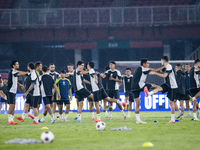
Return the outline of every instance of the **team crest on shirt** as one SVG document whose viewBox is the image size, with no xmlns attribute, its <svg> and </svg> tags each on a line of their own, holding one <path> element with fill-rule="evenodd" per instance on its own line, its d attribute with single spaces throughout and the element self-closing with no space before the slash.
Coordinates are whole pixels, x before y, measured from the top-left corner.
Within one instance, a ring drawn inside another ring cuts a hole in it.
<svg viewBox="0 0 200 150">
<path fill-rule="evenodd" d="M 63 85 L 65 85 L 65 81 L 63 81 Z"/>
<path fill-rule="evenodd" d="M 114 74 L 110 74 L 111 78 L 113 75 Z"/>
<path fill-rule="evenodd" d="M 130 82 L 130 79 L 128 79 L 127 82 Z"/>
</svg>

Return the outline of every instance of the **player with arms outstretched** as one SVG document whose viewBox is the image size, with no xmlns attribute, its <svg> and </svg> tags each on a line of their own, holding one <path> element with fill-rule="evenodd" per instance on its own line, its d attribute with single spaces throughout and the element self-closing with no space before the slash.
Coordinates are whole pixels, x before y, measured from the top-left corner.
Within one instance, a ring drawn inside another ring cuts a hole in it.
<svg viewBox="0 0 200 150">
<path fill-rule="evenodd" d="M 171 111 L 171 120 L 167 123 L 175 123 L 175 106 L 174 102 L 176 93 L 178 88 L 175 76 L 175 72 L 172 67 L 169 63 L 168 57 L 167 56 L 163 56 L 161 59 L 161 64 L 162 64 L 164 68 L 162 70 L 163 73 L 160 73 L 155 71 L 151 71 L 150 74 L 152 75 L 156 75 L 160 77 L 165 78 L 165 83 L 155 89 L 150 92 L 149 93 L 147 89 L 144 89 L 145 95 L 147 97 L 152 95 L 156 93 L 161 91 L 163 93 L 167 92 L 167 97 L 169 98 Z"/>
</svg>

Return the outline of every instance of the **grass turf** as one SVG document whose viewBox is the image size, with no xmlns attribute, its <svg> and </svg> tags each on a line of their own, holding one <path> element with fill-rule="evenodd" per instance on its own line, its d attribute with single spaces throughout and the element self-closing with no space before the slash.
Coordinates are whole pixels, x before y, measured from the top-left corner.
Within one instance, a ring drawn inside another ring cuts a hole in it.
<svg viewBox="0 0 200 150">
<path fill-rule="evenodd" d="M 7 115 L 0 114 L 0 150 L 36 149 L 39 150 L 53 150 L 55 149 L 64 150 L 68 149 L 73 150 L 99 150 L 106 149 L 104 150 L 112 149 L 119 150 L 123 149 L 127 150 L 140 149 L 168 150 L 169 149 L 174 150 L 195 149 L 193 150 L 199 149 L 199 145 L 198 140 L 200 138 L 200 134 L 198 133 L 200 121 L 191 121 L 191 118 L 185 118 L 179 122 L 172 124 L 166 124 L 170 119 L 170 112 L 141 112 L 141 119 L 147 122 L 147 124 L 136 124 L 134 112 L 131 117 L 124 120 L 120 112 L 113 112 L 113 120 L 109 120 L 105 117 L 104 113 L 101 113 L 101 118 L 106 124 L 106 129 L 103 131 L 97 131 L 95 125 L 97 124 L 92 123 L 90 113 L 82 113 L 82 119 L 86 122 L 78 123 L 73 119 L 76 117 L 76 113 L 71 113 L 67 116 L 70 122 L 64 122 L 58 121 L 54 124 L 50 124 L 50 119 L 49 114 L 46 118 L 45 122 L 38 125 L 29 125 L 33 122 L 26 116 L 25 120 L 23 123 L 16 120 L 15 121 L 20 123 L 20 125 L 7 125 Z M 5 141 L 10 140 L 16 138 L 23 138 L 27 139 L 34 138 L 40 140 L 41 133 L 46 130 L 42 130 L 40 129 L 46 125 L 49 129 L 49 130 L 53 132 L 55 136 L 54 142 L 49 144 L 4 144 Z M 132 128 L 132 131 L 110 131 L 111 128 L 121 127 L 122 126 L 127 126 L 128 128 Z M 142 145 L 145 142 L 152 142 L 155 146 L 152 148 L 143 148 Z M 160 122 L 158 123 L 153 123 L 154 119 Z M 16 116 L 20 116 L 20 114 L 16 114 Z M 42 114 L 40 114 L 41 119 Z"/>
</svg>

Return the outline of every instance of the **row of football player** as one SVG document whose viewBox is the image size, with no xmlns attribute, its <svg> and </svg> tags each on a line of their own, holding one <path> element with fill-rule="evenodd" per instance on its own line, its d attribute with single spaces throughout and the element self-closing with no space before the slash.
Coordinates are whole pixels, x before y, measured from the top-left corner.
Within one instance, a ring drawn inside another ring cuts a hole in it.
<svg viewBox="0 0 200 150">
<path fill-rule="evenodd" d="M 174 114 L 174 105 L 175 105 L 174 101 L 177 91 L 177 85 L 174 72 L 171 65 L 168 63 L 168 59 L 165 55 L 165 57 L 162 57 L 161 62 L 163 66 L 161 68 L 155 69 L 149 69 L 149 65 L 147 60 L 145 59 L 141 60 L 141 67 L 138 67 L 135 72 L 133 77 L 132 88 L 132 92 L 133 92 L 136 103 L 136 110 L 135 108 L 137 122 L 145 123 L 140 120 L 139 115 L 139 105 L 137 108 L 137 104 L 139 104 L 139 93 L 144 89 L 145 93 L 146 96 L 151 95 L 159 91 L 165 92 L 169 92 L 168 93 L 167 95 L 170 100 L 171 112 L 171 119 L 168 123 L 173 123 L 175 119 Z M 68 76 L 75 76 L 73 80 L 75 82 L 74 86 L 75 92 L 78 98 L 77 98 L 80 104 L 82 98 L 87 96 L 91 96 L 91 95 L 87 90 L 87 88 L 84 92 L 82 89 L 84 88 L 84 84 L 78 81 L 85 81 L 83 80 L 82 79 L 82 74 L 84 74 L 83 67 L 84 69 L 84 63 L 80 61 L 80 62 L 77 63 L 77 70 L 75 70 L 72 74 L 68 73 Z M 115 69 L 115 62 L 111 61 L 113 62 L 110 62 L 110 69 L 103 74 L 100 75 L 104 78 L 107 77 L 109 82 L 110 81 L 115 81 L 113 82 L 116 88 L 116 82 L 121 82 L 119 71 Z M 147 74 L 155 74 L 161 77 L 167 78 L 166 79 L 166 83 L 160 86 L 161 87 L 151 84 L 147 84 L 145 83 Z M 194 102 L 195 103 L 198 95 L 195 94 L 199 94 L 193 85 L 198 83 L 197 79 L 196 81 L 191 84 L 190 85 L 190 89 L 191 95 L 195 96 L 191 98 Z M 199 64 L 199 60 L 195 60 L 195 69 L 192 68 L 190 72 L 192 72 L 193 69 L 195 73 L 193 76 L 197 74 L 198 73 L 197 69 Z M 115 95 L 117 90 L 115 88 L 114 90 L 108 89 L 108 92 L 110 92 L 110 96 L 112 94 Z M 196 113 L 196 107 L 194 104 L 193 112 L 195 120 L 197 120 L 197 117 L 195 117 Z M 153 91 L 149 92 L 146 90 L 151 88 L 155 88 Z M 79 117 L 78 121 L 81 121 L 80 116 L 80 111 L 78 111 L 78 117 Z M 159 71 L 162 71 L 161 70 L 165 72 L 164 74 L 160 74 Z M 114 72 L 116 78 L 113 78 Z M 98 82 L 96 78 L 94 82 Z M 200 85 L 196 85 L 198 86 L 194 86 L 197 87 Z M 113 114 L 111 113 L 110 117 Z M 92 76 L 93 80 L 94 76 Z M 96 83 L 93 85 L 97 85 Z M 90 98 L 94 99 L 93 97 Z M 112 84 L 109 85 L 112 86 Z M 195 89 L 196 91 L 193 90 Z"/>
<path fill-rule="evenodd" d="M 0 93 L 1 97 L 8 100 L 8 104 L 10 105 L 8 113 L 8 124 L 19 124 L 16 122 L 14 122 L 15 98 L 17 90 L 17 86 L 19 86 L 23 89 L 26 89 L 23 95 L 24 99 L 27 96 L 23 113 L 21 117 L 15 117 L 17 119 L 23 122 L 27 111 L 29 106 L 33 107 L 34 114 L 34 122 L 31 124 L 38 124 L 38 113 L 39 107 L 41 103 L 41 96 L 43 97 L 43 101 L 45 105 L 44 115 L 49 111 L 51 118 L 51 123 L 55 123 L 55 111 L 50 105 L 51 102 L 56 105 L 57 102 L 59 104 L 59 110 L 63 110 L 60 108 L 63 104 L 63 101 L 66 106 L 67 110 L 65 114 L 65 119 L 67 119 L 67 115 L 69 111 L 69 106 L 71 98 L 72 92 L 72 88 L 70 80 L 65 78 L 67 73 L 63 70 L 62 70 L 59 78 L 55 81 L 56 77 L 52 77 L 52 72 L 48 72 L 48 68 L 46 66 L 42 66 L 42 62 L 30 63 L 28 64 L 28 68 L 29 72 L 19 71 L 19 63 L 16 61 L 12 61 L 11 65 L 12 69 L 9 73 L 8 80 L 8 90 L 6 94 L 1 91 Z M 85 97 L 89 97 L 93 101 L 95 101 L 95 105 L 97 112 L 97 119 L 95 122 L 101 122 L 100 115 L 99 103 L 100 97 L 110 102 L 116 102 L 122 112 L 124 120 L 126 117 L 122 108 L 122 103 L 117 99 L 113 99 L 107 96 L 107 93 L 101 88 L 101 85 L 93 68 L 95 64 L 92 62 L 88 63 L 87 67 L 89 71 L 83 71 L 84 64 L 81 60 L 77 64 L 77 69 L 70 75 L 75 77 L 73 79 L 74 86 L 73 86 L 76 97 L 78 101 L 78 110 L 77 121 L 82 122 L 81 118 L 81 114 L 83 105 L 83 101 Z M 28 75 L 25 82 L 25 87 L 18 82 L 18 76 Z M 93 94 L 86 89 L 83 82 L 90 84 L 93 88 Z M 86 74 L 90 72 L 90 82 L 89 82 L 82 78 L 82 74 Z M 54 92 L 52 94 L 52 87 L 54 87 L 54 91 L 56 91 L 57 95 L 56 100 L 52 101 L 52 99 Z M 39 76 L 39 72 L 42 71 L 43 75 Z M 53 72 L 54 75 L 56 76 L 57 73 Z M 29 117 L 33 117 L 33 116 L 29 114 Z M 57 90 L 59 86 L 59 91 Z M 43 119 L 40 120 L 43 122 Z"/>
</svg>

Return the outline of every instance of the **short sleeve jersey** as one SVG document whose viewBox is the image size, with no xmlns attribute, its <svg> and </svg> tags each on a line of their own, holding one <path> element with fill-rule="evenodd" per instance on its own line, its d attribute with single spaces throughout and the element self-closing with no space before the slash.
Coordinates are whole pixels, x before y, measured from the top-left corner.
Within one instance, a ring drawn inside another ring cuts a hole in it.
<svg viewBox="0 0 200 150">
<path fill-rule="evenodd" d="M 200 71 L 196 69 L 195 68 L 194 66 L 192 69 L 191 67 L 190 73 L 189 77 L 190 76 L 189 80 L 190 78 L 189 82 L 190 80 L 190 89 L 200 88 L 198 87 L 199 81 L 199 75 Z"/>
<path fill-rule="evenodd" d="M 69 100 L 69 89 L 73 88 L 72 87 L 70 80 L 65 78 L 64 79 L 60 78 L 56 80 L 56 84 L 58 88 L 59 94 L 60 92 L 61 100 Z"/>
<path fill-rule="evenodd" d="M 125 92 L 130 92 L 132 88 L 133 75 L 131 75 L 128 77 L 127 75 L 123 77 L 124 93 Z"/>
<path fill-rule="evenodd" d="M 53 95 L 52 90 L 53 86 L 55 82 L 53 78 L 51 78 L 53 77 L 47 74 L 45 74 L 41 76 L 40 77 L 41 91 L 42 97 L 51 96 Z"/>
<path fill-rule="evenodd" d="M 149 68 L 145 68 L 141 66 L 139 67 L 138 67 L 134 73 L 133 78 L 132 87 L 132 91 L 136 91 L 142 89 L 145 85 L 145 84 L 147 77 L 148 73 L 149 75 L 150 70 Z"/>
<path fill-rule="evenodd" d="M 40 96 L 41 94 L 40 93 L 40 89 L 39 76 L 35 70 L 31 73 L 31 83 L 35 84 L 34 85 L 33 94 L 33 96 Z"/>
<path fill-rule="evenodd" d="M 175 71 L 174 70 L 170 64 L 169 64 L 166 66 L 167 67 L 162 70 L 163 72 L 168 74 L 166 78 L 165 77 L 165 82 L 171 89 L 175 89 L 178 88 L 176 79 L 175 75 Z"/>
<path fill-rule="evenodd" d="M 111 76 L 116 79 L 120 79 L 119 80 L 121 79 L 121 75 L 120 71 L 116 69 L 113 71 L 110 69 L 106 71 L 105 74 L 107 79 L 108 85 L 107 91 L 108 90 L 119 90 L 119 82 L 117 82 L 113 80 L 109 80 L 109 76 L 110 78 Z"/>
<path fill-rule="evenodd" d="M 11 69 L 8 75 L 8 91 L 11 93 L 16 94 L 17 90 L 18 76 L 18 72 L 13 69 Z"/>
</svg>

